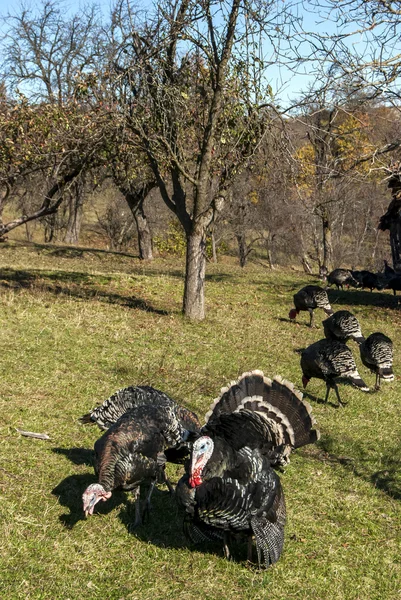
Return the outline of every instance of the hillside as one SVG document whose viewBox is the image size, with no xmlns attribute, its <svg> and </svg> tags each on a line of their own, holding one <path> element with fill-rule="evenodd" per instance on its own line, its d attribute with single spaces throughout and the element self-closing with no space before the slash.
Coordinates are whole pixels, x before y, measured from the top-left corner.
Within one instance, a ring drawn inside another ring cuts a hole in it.
<svg viewBox="0 0 401 600">
<path fill-rule="evenodd" d="M 342 384 L 341 395 L 349 404 L 337 409 L 334 397 L 324 405 L 325 383 L 312 379 L 307 393 L 322 435 L 318 445 L 297 451 L 281 477 L 286 497 L 288 516 L 284 553 L 278 564 L 266 572 L 245 564 L 246 548 L 237 547 L 234 562 L 225 561 L 220 546 L 190 546 L 185 540 L 175 502 L 163 485 L 153 495 L 151 520 L 136 531 L 129 528 L 135 514 L 128 494 L 116 493 L 110 501 L 96 507 L 96 515 L 85 521 L 80 498 L 85 487 L 95 479 L 91 462 L 93 444 L 101 432 L 78 423 L 79 417 L 121 387 L 146 383 L 164 391 L 202 416 L 222 387 L 246 370 L 259 368 L 268 376 L 279 374 L 301 387 L 298 350 L 323 336 L 323 329 L 308 329 L 309 318 L 304 312 L 293 325 L 287 318 L 294 292 L 307 283 L 320 283 L 299 271 L 269 271 L 254 263 L 241 270 L 231 258 L 208 266 L 206 291 L 207 319 L 195 325 L 181 317 L 184 261 L 159 259 L 148 265 L 131 256 L 101 251 L 28 244 L 0 245 L 1 394 L 0 405 L 1 565 L 3 597 L 11 599 L 196 599 L 343 600 L 398 600 L 401 596 L 401 461 L 399 408 L 401 367 L 399 333 L 401 318 L 398 302 L 390 293 L 359 291 L 329 292 L 334 309 L 347 308 L 358 317 L 365 335 L 379 330 L 394 339 L 396 381 L 382 385 L 380 392 L 366 394 Z M 350 344 L 364 380 L 373 387 L 375 377 L 362 366 L 355 343 Z M 49 433 L 50 442 L 21 437 L 15 429 Z M 170 479 L 176 483 L 182 471 L 179 466 L 168 466 Z M 324 313 L 316 311 L 316 322 L 320 325 Z"/>
</svg>

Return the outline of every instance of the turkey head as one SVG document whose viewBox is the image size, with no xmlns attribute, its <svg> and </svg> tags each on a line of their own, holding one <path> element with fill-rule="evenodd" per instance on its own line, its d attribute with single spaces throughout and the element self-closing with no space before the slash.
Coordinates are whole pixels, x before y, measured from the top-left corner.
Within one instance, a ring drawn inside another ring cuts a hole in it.
<svg viewBox="0 0 401 600">
<path fill-rule="evenodd" d="M 111 491 L 106 491 L 101 484 L 96 483 L 88 486 L 82 496 L 83 504 L 83 508 L 86 517 L 93 514 L 94 508 L 95 506 L 100 500 L 105 501 L 111 497 L 112 493 Z"/>
<path fill-rule="evenodd" d="M 202 483 L 202 473 L 204 468 L 212 455 L 214 447 L 213 440 L 208 436 L 202 436 L 196 440 L 193 446 L 192 457 L 190 471 L 189 483 L 192 488 L 196 487 Z"/>
</svg>

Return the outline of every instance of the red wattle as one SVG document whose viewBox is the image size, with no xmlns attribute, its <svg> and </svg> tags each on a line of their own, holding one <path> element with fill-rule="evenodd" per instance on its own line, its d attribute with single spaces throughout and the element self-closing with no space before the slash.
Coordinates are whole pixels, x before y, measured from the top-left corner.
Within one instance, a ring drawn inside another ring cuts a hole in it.
<svg viewBox="0 0 401 600">
<path fill-rule="evenodd" d="M 189 485 L 193 488 L 198 486 L 202 484 L 202 480 L 199 473 L 195 473 L 189 477 Z"/>
</svg>

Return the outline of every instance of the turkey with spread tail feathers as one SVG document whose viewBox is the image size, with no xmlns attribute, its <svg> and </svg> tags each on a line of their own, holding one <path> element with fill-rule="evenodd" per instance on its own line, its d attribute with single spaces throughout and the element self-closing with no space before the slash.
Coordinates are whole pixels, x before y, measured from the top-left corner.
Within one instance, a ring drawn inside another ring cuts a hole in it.
<svg viewBox="0 0 401 600">
<path fill-rule="evenodd" d="M 194 442 L 186 474 L 178 483 L 176 493 L 179 504 L 185 509 L 184 530 L 188 538 L 195 543 L 203 541 L 224 540 L 224 555 L 229 558 L 228 535 L 248 535 L 248 560 L 252 559 L 252 535 L 255 539 L 259 565 L 263 554 L 266 566 L 277 561 L 283 549 L 286 514 L 284 495 L 280 479 L 272 467 L 287 464 L 292 450 L 316 441 L 320 433 L 314 428 L 315 422 L 310 406 L 290 382 L 278 377 L 271 380 L 265 377 L 261 371 L 253 371 L 244 374 L 228 387 L 222 389 L 220 397 L 215 400 L 206 416 L 206 423 L 201 430 L 201 436 Z"/>
<path fill-rule="evenodd" d="M 363 342 L 365 338 L 363 336 L 360 325 L 356 317 L 350 312 L 346 310 L 342 310 L 336 312 L 322 322 L 324 330 L 325 336 L 328 339 L 334 339 L 345 343 L 348 339 L 353 339 L 359 344 Z"/>
<path fill-rule="evenodd" d="M 135 407 L 143 405 L 155 405 L 169 407 L 173 407 L 175 414 L 183 426 L 190 431 L 196 431 L 200 429 L 201 425 L 196 414 L 185 407 L 181 406 L 177 403 L 165 393 L 150 386 L 130 386 L 119 390 L 109 397 L 99 406 L 95 408 L 81 417 L 80 421 L 85 424 L 91 424 L 96 423 L 100 429 L 106 430 L 110 427 L 125 413 Z"/>
<path fill-rule="evenodd" d="M 136 514 L 134 526 L 140 525 L 142 518 L 140 507 L 140 488 L 143 483 L 150 483 L 145 509 L 149 509 L 151 495 L 156 482 L 165 482 L 172 491 L 171 486 L 165 475 L 164 469 L 166 460 L 173 462 L 180 462 L 190 453 L 186 441 L 191 433 L 198 431 L 201 425 L 195 414 L 175 402 L 165 394 L 148 386 L 139 386 L 122 389 L 109 398 L 99 407 L 80 419 L 84 423 L 97 422 L 100 427 L 108 430 L 95 442 L 95 471 L 98 476 L 98 483 L 90 485 L 83 494 L 83 508 L 86 516 L 93 514 L 94 505 L 101 500 L 105 501 L 112 495 L 112 491 L 117 488 L 133 492 L 136 499 Z"/>
<path fill-rule="evenodd" d="M 359 375 L 356 364 L 350 349 L 343 343 L 337 340 L 323 339 L 312 344 L 301 352 L 301 367 L 303 374 L 302 380 L 304 389 L 311 378 L 316 378 L 323 379 L 326 383 L 326 391 L 325 402 L 327 402 L 329 394 L 331 388 L 334 388 L 339 404 L 339 406 L 347 404 L 341 400 L 335 378 L 340 377 L 348 379 L 354 386 L 363 391 L 368 392 L 369 388 Z"/>
<path fill-rule="evenodd" d="M 328 316 L 333 315 L 333 311 L 329 302 L 327 292 L 322 288 L 320 286 L 308 285 L 297 292 L 293 297 L 295 308 L 291 309 L 289 313 L 289 319 L 293 321 L 295 320 L 300 311 L 308 311 L 310 315 L 310 322 L 309 326 L 313 328 L 314 317 L 313 310 L 317 308 L 322 308 Z"/>
<path fill-rule="evenodd" d="M 373 372 L 376 373 L 376 381 L 375 388 L 376 390 L 380 389 L 380 382 L 382 378 L 385 381 L 394 381 L 393 364 L 393 344 L 391 339 L 380 332 L 376 332 L 371 334 L 360 347 L 360 353 L 361 359 L 364 365 Z"/>
</svg>

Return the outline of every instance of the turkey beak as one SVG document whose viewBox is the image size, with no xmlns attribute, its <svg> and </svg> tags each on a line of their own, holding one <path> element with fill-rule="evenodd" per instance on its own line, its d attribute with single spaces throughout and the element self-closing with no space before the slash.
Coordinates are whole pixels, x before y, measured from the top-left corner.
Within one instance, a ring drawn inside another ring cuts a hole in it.
<svg viewBox="0 0 401 600">
<path fill-rule="evenodd" d="M 204 461 L 204 456 L 203 454 L 201 455 L 193 456 L 191 463 L 191 474 L 193 475 L 196 471 L 200 471 Z"/>
<path fill-rule="evenodd" d="M 87 515 L 92 515 L 94 510 L 94 506 L 96 505 L 98 499 L 96 493 L 94 493 L 90 499 L 89 503 L 84 507 L 85 517 L 89 516 Z"/>
</svg>

